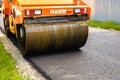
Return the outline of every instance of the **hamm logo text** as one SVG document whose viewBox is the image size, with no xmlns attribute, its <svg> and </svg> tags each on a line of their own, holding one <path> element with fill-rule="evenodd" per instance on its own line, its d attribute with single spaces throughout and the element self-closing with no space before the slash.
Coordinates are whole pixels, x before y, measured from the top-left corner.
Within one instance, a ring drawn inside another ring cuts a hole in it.
<svg viewBox="0 0 120 80">
<path fill-rule="evenodd" d="M 50 9 L 50 14 L 66 14 L 66 9 L 52 9 L 51 11 Z"/>
</svg>

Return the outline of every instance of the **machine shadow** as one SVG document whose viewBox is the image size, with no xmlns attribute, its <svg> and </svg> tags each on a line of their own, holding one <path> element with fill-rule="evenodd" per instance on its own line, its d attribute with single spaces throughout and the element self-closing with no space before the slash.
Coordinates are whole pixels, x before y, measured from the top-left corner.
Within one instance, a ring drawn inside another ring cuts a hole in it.
<svg viewBox="0 0 120 80">
<path fill-rule="evenodd" d="M 33 66 L 46 80 L 53 80 L 51 76 L 40 66 L 37 64 L 36 63 L 34 60 L 34 59 L 38 59 L 38 60 L 36 61 L 41 62 L 39 61 L 38 57 L 42 59 L 47 59 L 47 57 L 51 58 L 52 59 L 55 57 L 59 59 L 60 56 L 64 57 L 62 56 L 68 56 L 70 58 L 74 58 L 74 54 L 76 56 L 82 56 L 83 51 L 80 49 L 67 49 L 69 50 L 65 50 L 53 51 L 49 51 L 42 53 L 33 53 L 23 57 L 32 65 L 30 66 Z"/>
<path fill-rule="evenodd" d="M 63 55 L 67 54 L 65 55 L 70 54 L 78 54 L 82 53 L 81 49 L 77 48 L 79 49 L 69 49 L 55 50 L 42 52 L 38 53 L 40 52 L 35 53 L 31 53 L 23 57 L 31 57 L 44 56 L 52 56 L 61 55 L 59 54 Z"/>
</svg>

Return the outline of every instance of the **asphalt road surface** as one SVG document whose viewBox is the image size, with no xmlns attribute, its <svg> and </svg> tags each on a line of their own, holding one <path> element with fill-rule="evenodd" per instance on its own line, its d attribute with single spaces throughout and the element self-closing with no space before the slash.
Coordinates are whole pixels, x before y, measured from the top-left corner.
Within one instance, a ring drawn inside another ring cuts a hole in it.
<svg viewBox="0 0 120 80">
<path fill-rule="evenodd" d="M 120 32 L 111 30 L 106 30 L 94 28 L 89 27 L 89 35 L 88 40 L 86 44 L 83 48 L 76 50 L 63 51 L 55 52 L 51 52 L 40 54 L 32 55 L 27 57 L 27 58 L 32 64 L 33 65 L 49 79 L 54 80 L 120 80 Z M 0 24 L 1 27 L 3 28 L 2 24 Z M 0 16 L 0 21 L 2 20 Z"/>
<path fill-rule="evenodd" d="M 87 42 L 85 46 L 79 50 L 75 50 L 67 51 L 56 52 L 39 55 L 34 55 L 29 57 L 33 64 L 38 67 L 38 70 L 43 70 L 45 74 L 51 78 L 53 80 L 120 80 L 120 32 L 113 31 L 109 31 L 101 29 L 90 28 L 89 37 Z"/>
</svg>

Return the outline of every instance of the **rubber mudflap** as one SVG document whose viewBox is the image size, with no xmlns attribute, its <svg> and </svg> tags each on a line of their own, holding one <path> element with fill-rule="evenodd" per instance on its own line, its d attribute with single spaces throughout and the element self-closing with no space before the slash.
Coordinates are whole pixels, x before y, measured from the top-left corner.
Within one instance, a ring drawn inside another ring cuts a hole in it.
<svg viewBox="0 0 120 80">
<path fill-rule="evenodd" d="M 86 22 L 70 22 L 68 23 L 56 23 L 40 24 L 26 24 L 24 25 L 25 29 L 25 35 L 26 33 L 24 40 L 23 38 L 21 42 L 20 40 L 20 44 L 21 50 L 24 55 L 26 54 L 33 53 L 38 52 L 36 53 L 41 53 L 45 51 L 58 50 L 65 49 L 78 48 L 82 47 L 86 43 L 88 35 L 88 23 Z"/>
</svg>

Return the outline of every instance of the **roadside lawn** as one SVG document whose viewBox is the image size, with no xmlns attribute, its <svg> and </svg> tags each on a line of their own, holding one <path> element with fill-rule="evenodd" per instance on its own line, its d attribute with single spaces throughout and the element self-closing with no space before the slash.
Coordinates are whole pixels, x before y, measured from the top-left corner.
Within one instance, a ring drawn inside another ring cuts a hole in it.
<svg viewBox="0 0 120 80">
<path fill-rule="evenodd" d="M 89 26 L 102 28 L 107 29 L 111 29 L 115 30 L 120 31 L 120 24 L 116 23 L 112 21 L 101 22 L 99 21 L 93 20 L 89 20 L 88 24 L 89 22 Z"/>
<path fill-rule="evenodd" d="M 16 62 L 15 61 L 11 56 L 4 48 L 4 47 L 0 41 L 0 80 L 23 80 L 19 72 L 17 71 L 16 66 Z"/>
</svg>

